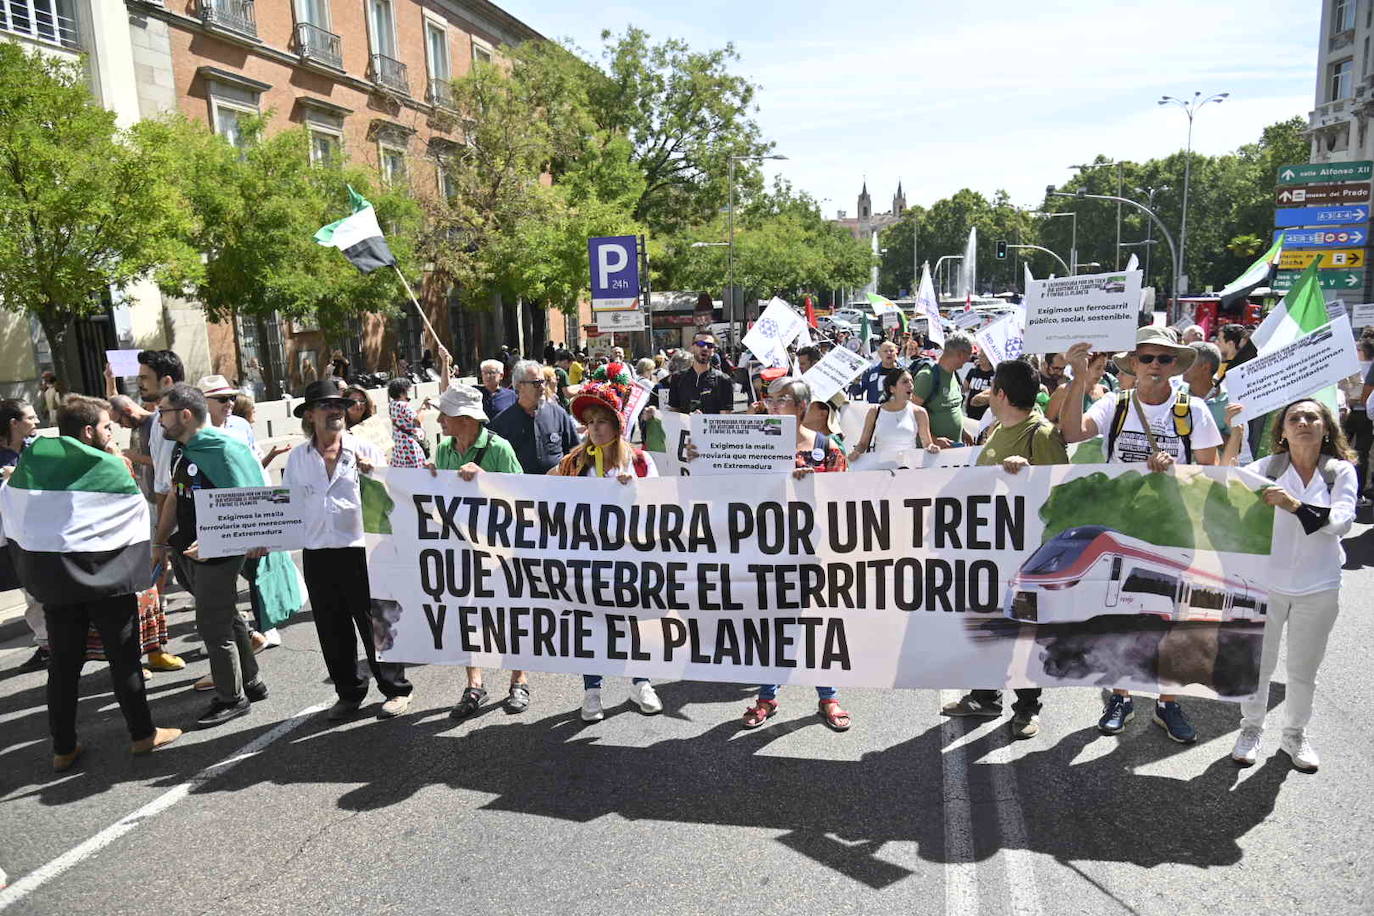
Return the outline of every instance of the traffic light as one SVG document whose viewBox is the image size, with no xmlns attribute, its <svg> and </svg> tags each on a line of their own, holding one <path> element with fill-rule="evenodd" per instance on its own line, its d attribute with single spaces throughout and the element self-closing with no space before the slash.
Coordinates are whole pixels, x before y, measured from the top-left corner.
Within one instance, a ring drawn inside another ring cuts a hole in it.
<svg viewBox="0 0 1374 916">
<path fill-rule="evenodd" d="M 996 258 L 1000 260 L 1006 259 L 1008 246 L 1006 241 L 999 240 L 996 244 Z"/>
</svg>

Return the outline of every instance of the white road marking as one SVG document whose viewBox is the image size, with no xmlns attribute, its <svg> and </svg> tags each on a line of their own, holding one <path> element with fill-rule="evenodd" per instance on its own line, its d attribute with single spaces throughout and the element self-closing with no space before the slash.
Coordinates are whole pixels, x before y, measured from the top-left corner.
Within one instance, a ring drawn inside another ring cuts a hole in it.
<svg viewBox="0 0 1374 916">
<path fill-rule="evenodd" d="M 947 716 L 941 724 L 945 870 L 945 913 L 949 916 L 979 916 L 979 902 L 966 757 L 962 743 L 955 744 L 961 730 L 960 722 Z M 957 701 L 962 694 L 958 691 L 944 690 L 939 693 L 940 705 Z"/>
<path fill-rule="evenodd" d="M 0 911 L 10 907 L 43 885 L 111 844 L 118 839 L 185 798 L 192 790 L 255 755 L 302 724 L 311 716 L 327 708 L 327 704 L 319 704 L 303 709 L 255 739 L 224 760 L 214 763 L 98 833 L 0 891 Z M 172 750 L 159 753 L 176 753 Z"/>
<path fill-rule="evenodd" d="M 1018 793 L 1018 785 L 1012 764 L 1013 756 L 1009 737 L 1006 742 L 994 748 L 985 758 L 989 764 L 1001 838 L 1001 857 L 1005 865 L 1010 909 L 1013 916 L 1041 916 L 1042 912 L 1032 859 L 1027 847 L 1026 830 Z"/>
</svg>

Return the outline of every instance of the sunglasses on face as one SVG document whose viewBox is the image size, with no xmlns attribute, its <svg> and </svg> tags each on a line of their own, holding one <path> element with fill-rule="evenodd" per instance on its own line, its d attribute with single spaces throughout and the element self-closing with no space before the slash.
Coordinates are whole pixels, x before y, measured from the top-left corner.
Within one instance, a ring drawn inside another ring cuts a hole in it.
<svg viewBox="0 0 1374 916">
<path fill-rule="evenodd" d="M 701 348 L 706 349 L 710 349 L 712 350 L 716 348 L 716 344 L 711 342 L 703 341 L 697 341 L 694 345 Z"/>
<path fill-rule="evenodd" d="M 316 402 L 314 406 L 316 409 L 345 411 L 349 409 L 354 405 L 361 403 L 350 399 L 324 399 Z"/>
<path fill-rule="evenodd" d="M 1142 354 L 1136 356 L 1136 360 L 1141 363 L 1147 365 L 1157 362 L 1161 366 L 1166 366 L 1172 364 L 1176 361 L 1177 356 L 1172 354 Z"/>
<path fill-rule="evenodd" d="M 234 397 L 230 396 L 214 396 L 209 399 L 222 404 L 228 404 L 234 402 Z"/>
</svg>

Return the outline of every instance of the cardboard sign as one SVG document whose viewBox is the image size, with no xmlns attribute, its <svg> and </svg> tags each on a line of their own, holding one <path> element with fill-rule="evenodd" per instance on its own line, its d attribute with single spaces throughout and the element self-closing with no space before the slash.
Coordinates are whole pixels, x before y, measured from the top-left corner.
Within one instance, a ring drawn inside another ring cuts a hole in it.
<svg viewBox="0 0 1374 916">
<path fill-rule="evenodd" d="M 826 401 L 845 388 L 862 372 L 871 364 L 869 360 L 843 347 L 835 347 L 800 378 L 811 388 L 812 401 Z"/>
<path fill-rule="evenodd" d="M 204 559 L 241 555 L 254 548 L 266 548 L 273 551 L 301 549 L 305 542 L 304 504 L 305 492 L 299 488 L 273 487 L 203 489 L 195 491 L 199 556 Z"/>
<path fill-rule="evenodd" d="M 122 349 L 118 350 L 106 350 L 105 355 L 115 378 L 123 378 L 136 377 L 139 373 L 138 354 L 142 351 L 135 349 Z"/>
<path fill-rule="evenodd" d="M 1031 353 L 1063 352 L 1075 343 L 1089 342 L 1095 351 L 1129 350 L 1134 348 L 1143 274 L 1139 271 L 1096 274 L 1034 281 L 1027 292 L 1024 350 Z"/>
<path fill-rule="evenodd" d="M 698 455 L 690 464 L 691 475 L 719 475 L 745 473 L 774 473 L 795 467 L 796 417 L 752 414 L 730 415 L 693 414 L 690 418 L 691 438 Z"/>
<path fill-rule="evenodd" d="M 1230 369 L 1225 377 L 1231 403 L 1245 405 L 1238 420 L 1248 420 L 1280 408 L 1298 399 L 1312 395 L 1359 370 L 1358 358 L 1349 322 L 1343 314 L 1328 324 L 1286 345 Z"/>
</svg>

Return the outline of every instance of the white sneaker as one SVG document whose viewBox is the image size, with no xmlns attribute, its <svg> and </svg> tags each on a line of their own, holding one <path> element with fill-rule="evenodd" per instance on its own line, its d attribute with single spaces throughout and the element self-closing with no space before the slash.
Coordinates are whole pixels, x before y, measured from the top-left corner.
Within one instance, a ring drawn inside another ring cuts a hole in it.
<svg viewBox="0 0 1374 916">
<path fill-rule="evenodd" d="M 402 715 L 408 708 L 411 702 L 411 697 L 408 695 L 389 697 L 381 706 L 378 715 L 379 719 L 393 718 Z"/>
<path fill-rule="evenodd" d="M 1307 737 L 1304 730 L 1291 730 L 1285 729 L 1281 740 L 1280 749 L 1289 756 L 1295 769 L 1308 773 L 1316 772 L 1319 767 L 1319 757 Z"/>
<path fill-rule="evenodd" d="M 594 722 L 602 720 L 604 716 L 601 700 L 601 692 L 599 688 L 593 688 L 584 690 L 584 699 L 581 709 L 581 719 L 585 722 Z"/>
<path fill-rule="evenodd" d="M 262 635 L 265 637 L 268 646 L 276 647 L 282 645 L 282 637 L 276 627 L 263 631 Z"/>
<path fill-rule="evenodd" d="M 630 698 L 639 708 L 644 715 L 653 715 L 661 712 L 663 708 L 662 703 L 651 684 L 646 681 L 641 683 L 633 683 L 630 690 Z"/>
<path fill-rule="evenodd" d="M 1231 753 L 1231 757 L 1234 762 L 1245 767 L 1252 766 L 1256 761 L 1261 749 L 1263 732 L 1262 728 L 1250 726 L 1242 728 Z"/>
</svg>

